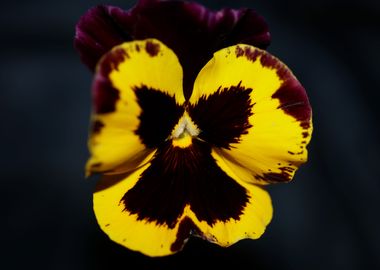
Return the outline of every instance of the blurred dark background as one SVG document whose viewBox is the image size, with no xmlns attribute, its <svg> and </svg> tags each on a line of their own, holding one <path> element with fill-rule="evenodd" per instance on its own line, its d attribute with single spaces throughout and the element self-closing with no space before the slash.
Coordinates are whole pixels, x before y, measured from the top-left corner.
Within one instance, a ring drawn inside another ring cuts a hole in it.
<svg viewBox="0 0 380 270">
<path fill-rule="evenodd" d="M 235 269 L 368 269 L 380 269 L 380 175 L 378 95 L 380 84 L 380 2 L 375 0 L 347 1 L 307 1 L 297 0 L 275 1 L 199 1 L 212 8 L 249 6 L 255 9 L 267 19 L 272 35 L 272 44 L 268 50 L 287 63 L 308 91 L 313 108 L 315 129 L 310 147 L 309 163 L 301 168 L 292 183 L 269 187 L 275 212 L 273 220 L 263 237 L 258 241 L 244 240 L 226 250 L 194 238 L 190 240 L 183 252 L 169 257 L 154 259 L 127 250 L 108 240 L 98 227 L 92 211 L 92 192 L 96 181 L 85 181 L 83 167 L 88 155 L 86 144 L 88 123 L 90 112 L 90 89 L 92 75 L 80 61 L 72 45 L 75 24 L 81 15 L 99 1 L 3 1 L 1 5 L 0 26 L 0 59 L 1 167 L 0 197 L 1 215 L 0 269 L 167 269 L 231 267 Z M 134 1 L 107 1 L 127 9 L 133 5 Z"/>
</svg>

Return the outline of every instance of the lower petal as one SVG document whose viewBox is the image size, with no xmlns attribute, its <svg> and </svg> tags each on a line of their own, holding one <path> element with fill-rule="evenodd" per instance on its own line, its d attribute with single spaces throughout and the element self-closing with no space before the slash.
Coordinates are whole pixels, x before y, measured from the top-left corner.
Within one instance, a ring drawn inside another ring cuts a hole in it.
<svg viewBox="0 0 380 270">
<path fill-rule="evenodd" d="M 194 141 L 188 148 L 175 147 L 169 142 L 165 147 L 158 149 L 152 161 L 131 173 L 120 175 L 106 176 L 100 181 L 94 194 L 94 210 L 99 224 L 103 231 L 114 241 L 126 247 L 150 256 L 162 256 L 171 254 L 181 250 L 189 237 L 193 235 L 223 246 L 228 246 L 244 238 L 260 238 L 272 217 L 272 205 L 268 193 L 259 187 L 241 181 L 233 171 L 228 168 L 221 170 L 220 164 L 212 156 L 211 147 L 202 142 Z"/>
</svg>

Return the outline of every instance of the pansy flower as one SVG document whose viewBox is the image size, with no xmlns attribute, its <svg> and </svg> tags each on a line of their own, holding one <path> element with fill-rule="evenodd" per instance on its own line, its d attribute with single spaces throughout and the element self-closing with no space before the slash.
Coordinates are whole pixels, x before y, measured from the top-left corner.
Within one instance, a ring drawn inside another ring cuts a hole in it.
<svg viewBox="0 0 380 270">
<path fill-rule="evenodd" d="M 109 6 L 98 6 L 88 11 L 78 23 L 75 45 L 85 63 L 94 71 L 92 127 L 89 138 L 90 158 L 86 166 L 87 174 L 98 173 L 102 175 L 94 194 L 94 210 L 100 227 L 114 241 L 126 247 L 151 256 L 163 256 L 180 251 L 190 236 L 197 236 L 222 246 L 228 246 L 244 238 L 259 239 L 272 217 L 271 200 L 263 185 L 291 180 L 296 170 L 307 158 L 306 146 L 311 137 L 311 110 L 305 90 L 289 69 L 279 60 L 262 49 L 270 43 L 268 29 L 263 19 L 251 9 L 211 11 L 196 3 L 151 0 L 140 2 L 128 12 Z"/>
</svg>

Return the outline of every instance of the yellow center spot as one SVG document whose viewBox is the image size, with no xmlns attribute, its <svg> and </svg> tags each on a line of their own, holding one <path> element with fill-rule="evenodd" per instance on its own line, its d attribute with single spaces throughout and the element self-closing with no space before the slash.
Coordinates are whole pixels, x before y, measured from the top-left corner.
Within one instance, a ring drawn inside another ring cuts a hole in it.
<svg viewBox="0 0 380 270">
<path fill-rule="evenodd" d="M 174 128 L 171 135 L 172 142 L 173 146 L 183 148 L 185 148 L 191 145 L 193 137 L 197 137 L 199 135 L 200 131 L 198 128 L 191 119 L 187 112 L 185 112 L 183 116 L 180 119 L 178 123 Z"/>
</svg>

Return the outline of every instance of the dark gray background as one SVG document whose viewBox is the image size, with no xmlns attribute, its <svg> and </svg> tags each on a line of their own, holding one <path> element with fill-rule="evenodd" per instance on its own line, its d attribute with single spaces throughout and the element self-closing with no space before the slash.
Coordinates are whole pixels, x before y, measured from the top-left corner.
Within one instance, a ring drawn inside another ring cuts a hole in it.
<svg viewBox="0 0 380 270">
<path fill-rule="evenodd" d="M 268 50 L 287 63 L 308 91 L 313 108 L 315 129 L 310 147 L 310 162 L 301 168 L 292 183 L 270 187 L 275 212 L 273 220 L 263 237 L 256 241 L 245 240 L 226 250 L 197 239 L 190 240 L 183 252 L 167 258 L 151 259 L 127 250 L 108 240 L 98 227 L 92 212 L 92 191 L 96 180 L 84 181 L 83 166 L 88 155 L 86 145 L 90 103 L 91 74 L 80 61 L 72 46 L 75 23 L 86 10 L 99 1 L 62 1 L 9 1 L 1 3 L 0 28 L 0 45 L 1 181 L 1 217 L 0 268 L 5 269 L 39 268 L 44 269 L 180 269 L 186 266 L 232 266 L 236 269 L 380 269 L 380 211 L 379 140 L 378 94 L 380 83 L 379 65 L 380 57 L 380 2 L 375 0 L 347 1 L 306 1 L 298 0 L 276 1 L 201 1 L 212 8 L 249 6 L 254 8 L 267 19 L 272 35 L 272 44 Z M 109 1 L 108 3 L 127 8 L 132 7 L 133 1 Z"/>
</svg>

